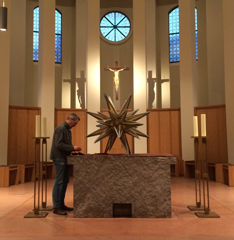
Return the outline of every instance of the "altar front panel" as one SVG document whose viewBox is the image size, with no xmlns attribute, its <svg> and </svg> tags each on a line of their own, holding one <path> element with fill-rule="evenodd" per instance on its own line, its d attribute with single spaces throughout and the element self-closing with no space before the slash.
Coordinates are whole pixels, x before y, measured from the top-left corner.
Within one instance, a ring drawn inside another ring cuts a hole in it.
<svg viewBox="0 0 234 240">
<path fill-rule="evenodd" d="M 128 155 L 123 154 L 109 155 L 103 155 L 93 154 L 95 155 L 72 156 L 68 158 L 68 164 L 74 165 L 74 217 L 81 218 L 113 218 L 113 205 L 118 204 L 131 204 L 131 217 L 136 218 L 171 218 L 171 183 L 170 164 L 176 164 L 176 158 L 171 155 L 154 155 L 146 154 L 142 155 L 138 154 Z"/>
</svg>

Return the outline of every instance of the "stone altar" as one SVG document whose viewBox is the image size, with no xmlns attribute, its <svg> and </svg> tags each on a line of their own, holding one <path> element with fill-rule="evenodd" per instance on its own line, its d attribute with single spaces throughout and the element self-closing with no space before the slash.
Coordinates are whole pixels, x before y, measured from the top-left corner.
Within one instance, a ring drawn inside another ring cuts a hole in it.
<svg viewBox="0 0 234 240">
<path fill-rule="evenodd" d="M 74 217 L 79 218 L 113 218 L 113 207 L 117 204 L 124 206 L 130 205 L 131 217 L 138 218 L 171 218 L 171 182 L 170 165 L 176 163 L 176 157 L 169 154 L 158 155 L 152 154 L 134 154 L 130 155 L 120 154 L 94 154 L 88 155 L 81 155 L 69 156 L 67 161 L 69 165 L 73 165 L 74 167 Z"/>
</svg>

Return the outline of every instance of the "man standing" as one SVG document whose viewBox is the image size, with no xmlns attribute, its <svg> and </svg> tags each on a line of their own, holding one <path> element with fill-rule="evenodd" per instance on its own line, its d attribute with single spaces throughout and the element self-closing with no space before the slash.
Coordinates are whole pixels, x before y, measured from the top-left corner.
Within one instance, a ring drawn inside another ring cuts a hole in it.
<svg viewBox="0 0 234 240">
<path fill-rule="evenodd" d="M 80 120 L 80 119 L 75 113 L 71 113 L 68 117 L 66 121 L 58 126 L 56 128 L 54 132 L 51 150 L 50 159 L 52 159 L 55 166 L 55 177 L 52 194 L 53 206 L 53 213 L 61 215 L 65 215 L 68 213 L 65 211 L 72 211 L 74 208 L 66 207 L 64 203 L 65 195 L 70 174 L 69 171 L 69 165 L 67 165 L 67 158 L 71 153 L 73 151 L 81 151 L 81 147 L 72 145 L 72 138 L 70 129 L 76 126 Z"/>
</svg>

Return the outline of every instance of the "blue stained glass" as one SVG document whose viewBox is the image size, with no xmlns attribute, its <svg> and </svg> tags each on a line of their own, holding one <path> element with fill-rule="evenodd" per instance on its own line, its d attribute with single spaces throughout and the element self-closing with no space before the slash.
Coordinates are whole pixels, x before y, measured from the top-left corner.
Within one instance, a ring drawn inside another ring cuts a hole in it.
<svg viewBox="0 0 234 240">
<path fill-rule="evenodd" d="M 107 27 L 111 27 L 112 29 L 113 24 L 106 18 L 104 18 L 101 20 L 100 27 L 104 26 Z"/>
<path fill-rule="evenodd" d="M 195 7 L 195 31 L 197 31 L 197 9 Z"/>
<path fill-rule="evenodd" d="M 100 30 L 102 35 L 108 40 L 113 42 L 117 42 L 121 41 L 127 37 L 130 32 L 130 22 L 128 18 L 123 14 L 119 12 L 112 12 L 107 14 L 101 19 L 100 24 Z"/>
<path fill-rule="evenodd" d="M 33 35 L 33 61 L 38 61 L 39 49 L 39 34 L 38 32 L 34 32 Z"/>
<path fill-rule="evenodd" d="M 197 10 L 195 7 L 195 36 L 196 40 L 195 38 L 196 46 L 196 60 L 198 60 L 198 46 L 197 31 Z"/>
<path fill-rule="evenodd" d="M 57 63 L 61 63 L 61 35 L 55 35 L 55 62 Z"/>
<path fill-rule="evenodd" d="M 39 7 L 38 7 L 34 9 L 33 24 L 33 31 L 38 31 L 39 33 Z"/>
<path fill-rule="evenodd" d="M 126 17 L 122 19 L 123 20 L 118 23 L 118 25 L 117 23 L 118 27 L 128 27 L 129 31 L 130 30 L 129 26 L 130 28 L 130 23 Z"/>
<path fill-rule="evenodd" d="M 179 7 L 177 7 L 169 13 L 169 52 L 170 62 L 179 62 L 180 60 L 180 53 L 179 34 Z M 197 10 L 195 7 L 195 27 L 196 45 L 196 59 L 198 59 L 198 51 L 197 32 Z"/>
<path fill-rule="evenodd" d="M 59 13 L 56 9 L 55 11 L 55 34 L 61 34 L 61 13 Z"/>
<path fill-rule="evenodd" d="M 62 45 L 62 34 L 61 36 L 62 28 L 62 17 L 60 12 L 56 10 L 55 11 L 55 63 L 61 63 L 61 59 Z"/>
<path fill-rule="evenodd" d="M 113 28 L 103 28 L 105 27 L 101 28 L 100 29 L 103 36 L 108 36 L 108 33 L 109 35 L 112 30 L 113 32 Z"/>
<path fill-rule="evenodd" d="M 56 10 L 55 11 L 55 63 L 61 63 L 62 42 L 62 34 L 61 36 L 62 28 L 62 17 L 60 12 Z M 39 7 L 37 7 L 34 9 L 33 18 L 33 61 L 38 61 L 39 57 Z"/>
<path fill-rule="evenodd" d="M 116 23 L 114 24 L 118 25 L 124 18 L 126 18 L 124 15 L 118 12 L 116 12 Z"/>
<path fill-rule="evenodd" d="M 174 35 L 169 35 L 169 39 L 170 51 L 170 62 L 179 62 L 180 60 L 180 51 L 179 38 L 179 34 L 172 34 Z"/>
<path fill-rule="evenodd" d="M 169 34 L 175 33 L 179 33 L 179 8 L 177 8 L 173 10 L 169 15 Z"/>
<path fill-rule="evenodd" d="M 115 19 L 115 12 L 113 12 L 108 14 L 104 17 L 113 25 L 114 24 L 116 24 Z"/>
</svg>

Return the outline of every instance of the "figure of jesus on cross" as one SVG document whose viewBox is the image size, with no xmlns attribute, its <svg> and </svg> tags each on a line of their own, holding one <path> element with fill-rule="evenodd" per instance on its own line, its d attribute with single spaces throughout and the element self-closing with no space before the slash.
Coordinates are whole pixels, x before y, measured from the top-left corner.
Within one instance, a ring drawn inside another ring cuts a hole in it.
<svg viewBox="0 0 234 240">
<path fill-rule="evenodd" d="M 110 71 L 114 72 L 114 77 L 115 89 L 116 100 L 118 100 L 119 83 L 119 72 L 122 71 L 129 70 L 129 68 L 127 67 L 119 67 L 118 65 L 118 61 L 115 61 L 115 67 L 112 68 L 108 67 L 104 68 L 105 71 Z"/>
</svg>

